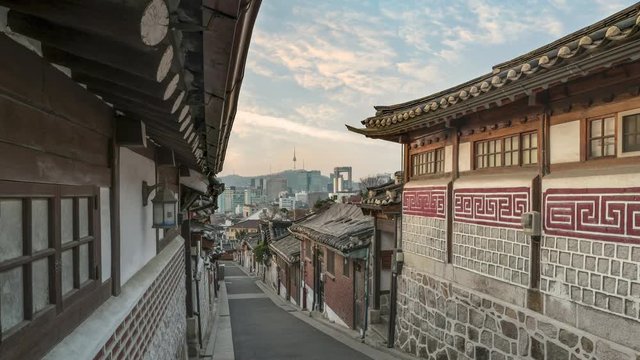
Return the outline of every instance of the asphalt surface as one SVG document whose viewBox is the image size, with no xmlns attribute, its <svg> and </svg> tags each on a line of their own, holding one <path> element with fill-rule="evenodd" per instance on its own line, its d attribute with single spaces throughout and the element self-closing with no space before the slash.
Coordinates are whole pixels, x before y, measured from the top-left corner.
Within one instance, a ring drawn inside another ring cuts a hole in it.
<svg viewBox="0 0 640 360">
<path fill-rule="evenodd" d="M 273 303 L 269 298 L 259 297 L 252 298 L 250 294 L 264 294 L 255 284 L 255 280 L 247 276 L 232 263 L 227 263 L 225 269 L 225 276 L 232 276 L 226 282 L 227 289 L 229 296 L 229 306 L 233 339 L 233 344 L 236 360 L 258 360 L 262 359 L 279 360 L 299 359 L 312 360 L 363 360 L 371 358 L 351 348 L 298 319 L 287 312 L 288 307 L 282 308 Z M 246 294 L 247 298 L 233 298 L 233 295 Z"/>
</svg>

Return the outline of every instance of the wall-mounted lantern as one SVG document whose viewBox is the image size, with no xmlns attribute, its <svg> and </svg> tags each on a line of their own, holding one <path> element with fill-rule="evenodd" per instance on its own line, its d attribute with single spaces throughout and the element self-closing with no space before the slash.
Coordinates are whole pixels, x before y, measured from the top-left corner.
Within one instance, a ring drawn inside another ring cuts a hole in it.
<svg viewBox="0 0 640 360">
<path fill-rule="evenodd" d="M 153 206 L 153 228 L 172 228 L 176 226 L 176 207 L 177 201 L 174 194 L 166 185 L 157 184 L 149 186 L 147 182 L 143 181 L 142 186 L 143 206 L 147 206 L 149 196 L 152 191 L 156 189 L 156 193 L 154 197 L 151 201 Z"/>
<path fill-rule="evenodd" d="M 392 271 L 397 274 L 401 274 L 404 263 L 404 254 L 401 249 L 395 249 L 393 254 L 392 263 Z"/>
</svg>

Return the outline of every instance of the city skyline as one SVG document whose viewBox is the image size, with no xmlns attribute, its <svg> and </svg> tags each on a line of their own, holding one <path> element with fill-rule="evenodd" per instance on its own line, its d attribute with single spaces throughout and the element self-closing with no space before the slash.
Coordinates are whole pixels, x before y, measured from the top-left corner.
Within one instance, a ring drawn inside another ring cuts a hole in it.
<svg viewBox="0 0 640 360">
<path fill-rule="evenodd" d="M 298 165 L 304 160 L 306 168 L 318 169 L 327 174 L 336 166 L 351 165 L 356 179 L 380 172 L 394 173 L 400 168 L 401 149 L 399 145 L 365 138 L 348 132 L 344 125 L 361 126 L 360 121 L 375 114 L 373 106 L 399 103 L 431 94 L 491 71 L 492 65 L 511 59 L 594 22 L 633 3 L 625 0 L 608 1 L 596 0 L 576 2 L 557 0 L 526 2 L 506 2 L 483 0 L 439 1 L 426 3 L 415 1 L 342 2 L 338 1 L 308 2 L 271 1 L 263 3 L 249 51 L 244 82 L 222 176 L 234 173 L 245 176 L 292 169 L 292 150 L 295 145 Z"/>
</svg>

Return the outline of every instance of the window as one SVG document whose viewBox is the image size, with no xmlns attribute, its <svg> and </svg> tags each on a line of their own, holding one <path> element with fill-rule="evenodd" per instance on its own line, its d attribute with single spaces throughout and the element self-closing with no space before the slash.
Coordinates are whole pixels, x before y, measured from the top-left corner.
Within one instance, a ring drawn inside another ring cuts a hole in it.
<svg viewBox="0 0 640 360">
<path fill-rule="evenodd" d="M 440 148 L 435 150 L 434 150 L 412 155 L 411 160 L 413 169 L 412 176 L 417 176 L 431 174 L 436 174 L 444 172 L 444 148 Z"/>
<path fill-rule="evenodd" d="M 606 117 L 608 118 L 593 119 L 588 121 L 588 153 L 590 159 L 612 156 L 616 156 L 615 121 L 615 117 Z"/>
<path fill-rule="evenodd" d="M 0 182 L 0 275 L 0 338 L 5 338 L 12 335 L 29 322 L 51 311 L 63 312 L 65 301 L 75 298 L 77 293 L 97 279 L 96 262 L 96 245 L 94 215 L 95 190 L 87 187 L 71 187 L 65 186 L 6 183 Z"/>
<path fill-rule="evenodd" d="M 312 258 L 312 242 L 307 240 L 305 248 L 306 256 L 306 257 L 310 259 Z"/>
<path fill-rule="evenodd" d="M 326 271 L 334 276 L 335 272 L 335 254 L 334 252 L 327 249 L 326 252 Z"/>
<path fill-rule="evenodd" d="M 350 275 L 350 262 L 348 258 L 346 257 L 344 257 L 343 264 L 343 274 L 345 277 L 349 277 Z"/>
<path fill-rule="evenodd" d="M 475 142 L 475 168 L 477 169 L 510 166 L 531 165 L 538 163 L 538 155 L 537 132 L 512 135 L 502 138 L 479 141 Z"/>
<path fill-rule="evenodd" d="M 622 116 L 622 152 L 627 152 L 640 151 L 640 114 L 633 114 L 635 115 Z"/>
</svg>

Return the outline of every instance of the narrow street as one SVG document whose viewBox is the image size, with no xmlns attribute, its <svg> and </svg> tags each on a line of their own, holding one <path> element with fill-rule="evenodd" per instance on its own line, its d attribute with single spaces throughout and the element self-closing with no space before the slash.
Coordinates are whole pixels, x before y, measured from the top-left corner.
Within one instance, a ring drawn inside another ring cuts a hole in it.
<svg viewBox="0 0 640 360">
<path fill-rule="evenodd" d="M 255 283 L 255 279 L 248 276 L 234 263 L 227 262 L 225 270 L 225 280 L 227 288 L 229 307 L 232 329 L 234 351 L 236 360 L 273 359 L 325 359 L 338 360 L 342 359 L 355 360 L 371 358 L 355 350 L 300 320 L 289 313 L 297 310 L 291 305 L 277 306 Z"/>
</svg>

